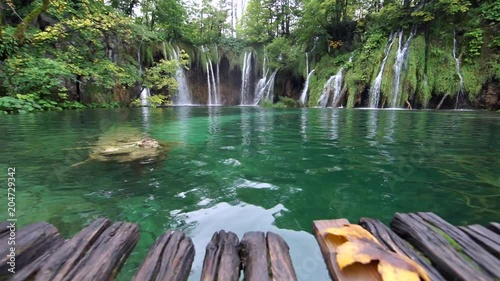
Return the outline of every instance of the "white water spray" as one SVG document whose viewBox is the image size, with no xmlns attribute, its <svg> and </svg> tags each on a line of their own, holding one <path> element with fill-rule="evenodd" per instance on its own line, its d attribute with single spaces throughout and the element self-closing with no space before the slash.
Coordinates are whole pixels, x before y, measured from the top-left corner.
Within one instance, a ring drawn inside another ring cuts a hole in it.
<svg viewBox="0 0 500 281">
<path fill-rule="evenodd" d="M 248 51 L 244 53 L 243 67 L 242 70 L 242 79 L 241 94 L 240 105 L 247 105 L 249 104 L 250 96 L 249 98 L 250 93 L 250 89 L 251 71 L 252 66 L 251 62 L 252 56 L 252 51 Z"/>
<path fill-rule="evenodd" d="M 315 71 L 315 69 L 312 69 L 307 76 L 303 91 L 300 98 L 300 101 L 302 105 L 306 105 L 308 89 L 310 78 Z"/>
<path fill-rule="evenodd" d="M 454 41 L 453 56 L 455 60 L 456 64 L 457 73 L 459 77 L 460 81 L 459 89 L 456 95 L 456 100 L 455 109 L 457 109 L 459 105 L 459 100 L 460 96 L 463 92 L 464 86 L 464 82 L 463 77 L 461 71 L 461 66 L 459 57 L 457 56 L 458 42 L 457 44 L 456 33 L 454 29 Z"/>
<path fill-rule="evenodd" d="M 381 65 L 380 70 L 374 81 L 370 91 L 369 107 L 372 108 L 377 108 L 378 106 L 379 101 L 380 97 L 380 91 L 382 79 L 383 72 L 392 47 L 395 41 L 396 36 L 395 38 L 394 34 L 391 34 L 388 42 L 390 42 L 388 46 L 386 47 L 385 52 L 385 56 L 383 60 Z"/>
<path fill-rule="evenodd" d="M 190 105 L 192 104 L 190 91 L 185 74 L 183 66 L 180 64 L 175 73 L 175 78 L 178 84 L 177 96 L 174 103 L 177 105 Z M 171 60 L 177 60 L 181 63 L 180 53 L 181 54 L 179 47 L 172 47 L 172 51 Z"/>
<path fill-rule="evenodd" d="M 411 40 L 414 35 L 413 29 L 409 36 L 404 45 L 403 44 L 403 30 L 401 30 L 399 34 L 399 44 L 396 56 L 396 60 L 393 67 L 394 73 L 393 86 L 394 92 L 392 95 L 392 100 L 391 107 L 395 108 L 399 106 L 399 94 L 401 90 L 401 75 L 404 64 L 408 56 L 408 52 Z"/>
</svg>

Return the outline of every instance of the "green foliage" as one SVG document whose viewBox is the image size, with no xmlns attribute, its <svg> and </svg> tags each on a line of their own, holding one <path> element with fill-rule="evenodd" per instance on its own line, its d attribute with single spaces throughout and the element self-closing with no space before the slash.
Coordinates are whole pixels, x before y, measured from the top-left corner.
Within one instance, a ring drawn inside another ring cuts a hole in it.
<svg viewBox="0 0 500 281">
<path fill-rule="evenodd" d="M 481 51 L 481 48 L 483 44 L 483 31 L 480 27 L 470 31 L 464 34 L 464 36 L 467 42 L 467 60 L 471 60 L 480 55 Z"/>
<path fill-rule="evenodd" d="M 165 89 L 169 91 L 173 91 L 177 90 L 178 85 L 175 79 L 175 73 L 179 66 L 178 61 L 174 60 L 164 60 L 162 59 L 152 67 L 148 68 L 144 73 L 144 77 L 143 84 L 145 87 L 157 89 Z"/>
</svg>

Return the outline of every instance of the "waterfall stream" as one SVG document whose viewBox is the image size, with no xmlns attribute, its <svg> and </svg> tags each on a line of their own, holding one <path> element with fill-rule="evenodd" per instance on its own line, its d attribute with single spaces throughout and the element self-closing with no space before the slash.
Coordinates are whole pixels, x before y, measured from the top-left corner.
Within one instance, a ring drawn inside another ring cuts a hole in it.
<svg viewBox="0 0 500 281">
<path fill-rule="evenodd" d="M 307 99 L 308 88 L 309 84 L 310 78 L 315 71 L 315 69 L 312 69 L 307 76 L 303 91 L 300 98 L 300 101 L 302 105 L 306 105 Z"/>
<path fill-rule="evenodd" d="M 242 71 L 242 79 L 241 94 L 240 105 L 248 105 L 250 101 L 250 91 L 251 75 L 252 63 L 251 65 L 252 59 L 252 52 L 247 50 L 244 54 L 243 66 Z"/>
<path fill-rule="evenodd" d="M 459 77 L 460 81 L 459 89 L 457 92 L 456 96 L 456 100 L 455 109 L 457 109 L 459 105 L 459 100 L 460 96 L 463 92 L 464 86 L 464 80 L 461 71 L 461 66 L 459 57 L 457 55 L 458 44 L 456 38 L 456 33 L 454 29 L 454 41 L 453 56 L 455 60 L 456 64 L 457 73 Z"/>
<path fill-rule="evenodd" d="M 174 101 L 174 104 L 179 105 L 190 105 L 192 104 L 190 91 L 185 74 L 183 66 L 180 64 L 175 73 L 175 79 L 178 84 L 178 88 L 177 95 Z M 176 60 L 181 62 L 181 56 L 180 58 L 181 53 L 179 47 L 172 47 L 171 60 Z"/>
<path fill-rule="evenodd" d="M 403 46 L 403 29 L 399 33 L 399 44 L 396 56 L 396 60 L 393 68 L 394 72 L 393 87 L 394 93 L 393 91 L 392 98 L 391 107 L 395 108 L 399 107 L 399 94 L 401 91 L 401 75 L 404 65 L 407 60 L 408 56 L 408 52 L 411 40 L 415 33 L 413 29 Z"/>
<path fill-rule="evenodd" d="M 388 42 L 388 46 L 386 46 L 385 52 L 385 56 L 383 60 L 378 74 L 376 77 L 370 90 L 369 99 L 369 107 L 372 108 L 377 108 L 380 98 L 380 91 L 382 79 L 383 72 L 388 58 L 393 45 L 395 42 L 396 37 L 392 34 L 391 34 Z"/>
</svg>

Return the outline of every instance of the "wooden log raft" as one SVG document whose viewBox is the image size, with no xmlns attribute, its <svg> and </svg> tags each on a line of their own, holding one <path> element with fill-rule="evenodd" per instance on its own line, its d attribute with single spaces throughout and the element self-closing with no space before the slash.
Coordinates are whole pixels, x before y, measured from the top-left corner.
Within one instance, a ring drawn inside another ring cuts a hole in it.
<svg viewBox="0 0 500 281">
<path fill-rule="evenodd" d="M 471 225 L 469 226 L 459 228 L 466 233 L 475 241 L 492 254 L 498 259 L 500 259 L 500 235 L 494 232 L 487 228 L 480 225 Z"/>
<path fill-rule="evenodd" d="M 215 233 L 206 248 L 202 272 L 200 281 L 235 281 L 239 280 L 241 263 L 238 251 L 239 240 L 236 234 L 222 230 Z"/>
<path fill-rule="evenodd" d="M 296 281 L 297 277 L 289 254 L 289 248 L 285 241 L 278 235 L 269 231 L 266 238 L 263 232 L 246 232 L 243 237 L 240 244 L 240 254 L 246 281 L 264 281 L 268 280 L 279 281 Z"/>
<path fill-rule="evenodd" d="M 427 259 L 421 256 L 418 252 L 414 250 L 410 244 L 398 236 L 391 230 L 379 220 L 367 218 L 359 218 L 359 224 L 364 228 L 370 232 L 380 242 L 389 250 L 401 255 L 405 255 L 417 263 L 426 270 L 428 277 L 433 281 L 444 281 L 446 280 L 430 263 Z"/>
<path fill-rule="evenodd" d="M 443 232 L 456 242 L 460 251 L 471 258 L 476 263 L 488 274 L 495 279 L 500 279 L 500 260 L 497 259 L 486 250 L 478 244 L 471 238 L 457 227 L 452 225 L 433 213 L 422 212 L 416 214 L 422 218 L 422 219 L 436 228 Z"/>
<path fill-rule="evenodd" d="M 482 281 L 487 281 L 494 279 L 478 269 L 477 265 L 473 263 L 470 259 L 465 258 L 461 253 L 457 252 L 453 246 L 442 234 L 438 232 L 436 228 L 425 222 L 421 217 L 416 214 L 404 214 L 396 213 L 391 223 L 391 228 L 400 236 L 404 239 L 410 241 L 415 247 L 426 255 L 445 278 L 452 280 L 471 281 L 469 280 Z"/>
<path fill-rule="evenodd" d="M 500 235 L 500 223 L 492 222 L 488 225 L 488 227 L 489 229 L 494 232 Z"/>
<path fill-rule="evenodd" d="M 32 277 L 40 268 L 47 256 L 62 244 L 63 240 L 55 226 L 45 222 L 38 222 L 27 226 L 22 229 L 17 231 L 15 238 L 15 246 L 16 251 L 15 260 L 15 275 L 7 270 L 11 267 L 8 263 L 10 259 L 10 248 L 8 243 L 10 235 L 8 227 L 10 223 L 2 223 L 2 231 L 0 235 L 0 266 L 0 280 L 11 277 L 11 280 L 26 280 Z"/>
<path fill-rule="evenodd" d="M 353 281 L 361 281 L 382 280 L 380 275 L 376 269 L 376 267 L 366 267 L 366 270 L 359 270 L 361 265 L 358 262 L 351 265 L 343 270 L 340 270 L 336 260 L 336 247 L 330 240 L 326 239 L 325 231 L 329 228 L 334 228 L 341 227 L 349 223 L 349 221 L 345 219 L 338 219 L 336 220 L 321 220 L 313 221 L 313 232 L 321 250 L 324 259 L 331 278 L 332 280 Z"/>
<path fill-rule="evenodd" d="M 139 229 L 137 225 L 123 222 L 117 222 L 113 224 L 107 219 L 98 219 L 75 236 L 61 247 L 50 257 L 37 275 L 35 280 L 40 281 L 50 280 L 53 281 L 97 281 L 112 280 L 116 275 L 137 242 L 139 235 Z"/>
<path fill-rule="evenodd" d="M 191 269 L 195 254 L 194 246 L 191 239 L 182 232 L 169 230 L 157 239 L 151 248 L 146 258 L 135 275 L 132 280 L 137 281 L 183 281 L 187 280 Z"/>
</svg>

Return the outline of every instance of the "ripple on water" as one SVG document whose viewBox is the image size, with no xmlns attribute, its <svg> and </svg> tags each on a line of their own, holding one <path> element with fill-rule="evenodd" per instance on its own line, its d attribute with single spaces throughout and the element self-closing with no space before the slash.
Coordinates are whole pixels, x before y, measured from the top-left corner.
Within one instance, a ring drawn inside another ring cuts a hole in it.
<svg viewBox="0 0 500 281">
<path fill-rule="evenodd" d="M 275 185 L 269 183 L 254 181 L 249 180 L 245 179 L 239 179 L 234 182 L 234 186 L 237 188 L 244 188 L 263 189 L 275 190 L 279 189 L 279 187 Z"/>
</svg>

